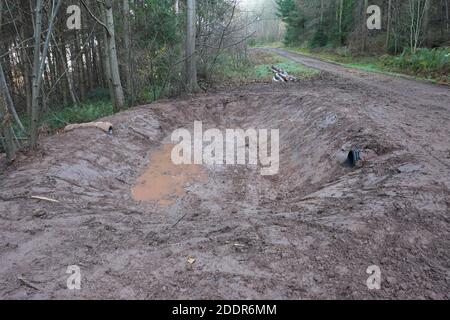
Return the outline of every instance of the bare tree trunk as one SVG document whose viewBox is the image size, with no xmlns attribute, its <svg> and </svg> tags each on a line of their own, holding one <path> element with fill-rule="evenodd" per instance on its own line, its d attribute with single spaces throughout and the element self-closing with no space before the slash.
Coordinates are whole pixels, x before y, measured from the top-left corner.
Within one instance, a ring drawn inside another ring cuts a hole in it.
<svg viewBox="0 0 450 320">
<path fill-rule="evenodd" d="M 320 25 L 322 28 L 324 17 L 324 0 L 320 0 Z"/>
<path fill-rule="evenodd" d="M 25 94 L 26 100 L 26 111 L 28 116 L 31 116 L 31 70 L 30 65 L 31 61 L 29 59 L 29 51 L 24 45 L 21 51 L 21 60 L 23 73 Z M 20 19 L 21 23 L 20 30 L 20 38 L 22 41 L 28 37 L 32 37 L 29 33 L 29 28 L 26 24 L 23 12 L 20 9 Z"/>
<path fill-rule="evenodd" d="M 362 30 L 362 52 L 364 52 L 366 51 L 367 43 L 367 33 L 366 18 L 366 14 L 368 6 L 368 0 L 364 0 L 363 12 L 362 21 L 361 25 L 363 29 Z"/>
<path fill-rule="evenodd" d="M 343 26 L 342 28 L 343 20 L 343 8 L 344 0 L 340 0 L 339 3 L 338 19 L 338 23 L 339 39 L 339 44 L 342 44 L 342 38 Z"/>
<path fill-rule="evenodd" d="M 86 39 L 86 50 L 85 48 L 86 56 L 86 71 L 88 83 L 88 89 L 93 91 L 94 87 L 94 74 L 95 66 L 94 68 L 95 63 L 93 63 L 93 59 L 91 43 L 89 39 Z"/>
<path fill-rule="evenodd" d="M 26 104 L 26 111 L 28 116 L 31 116 L 32 100 L 31 79 L 31 70 L 30 65 L 28 61 L 25 61 L 24 66 L 24 84 L 25 88 Z M 26 50 L 25 48 L 24 51 Z"/>
<path fill-rule="evenodd" d="M 6 81 L 2 65 L 0 60 L 0 138 L 2 146 L 6 153 L 6 158 L 9 163 L 15 159 L 15 153 L 17 148 L 15 143 L 14 136 L 14 132 L 11 123 L 11 117 L 7 105 L 12 103 L 11 97 L 9 91 Z M 14 111 L 15 111 L 14 106 L 12 106 Z"/>
<path fill-rule="evenodd" d="M 0 62 L 0 89 L 2 93 L 3 97 L 5 101 L 4 101 L 8 109 L 10 114 L 14 117 L 14 119 L 17 124 L 22 131 L 25 132 L 25 130 L 16 111 L 10 92 L 8 88 L 3 68 Z"/>
<path fill-rule="evenodd" d="M 124 37 L 125 61 L 126 85 L 126 89 L 128 100 L 132 102 L 134 101 L 133 93 L 132 76 L 131 72 L 132 68 L 131 45 L 131 39 L 130 20 L 129 22 L 130 14 L 130 9 L 129 0 L 123 0 L 123 7 L 124 29 Z"/>
<path fill-rule="evenodd" d="M 104 53 L 103 53 L 105 50 L 101 48 L 101 45 L 97 45 L 93 47 L 95 53 L 97 66 L 97 70 L 98 72 L 97 77 L 99 84 L 100 85 L 104 88 L 108 87 L 108 81 L 106 78 L 105 74 L 106 72 L 104 67 L 105 57 Z M 95 37 L 98 44 L 102 43 L 101 42 L 100 38 Z M 106 36 L 104 30 L 102 33 L 105 38 Z M 101 41 L 104 41 L 104 37 L 103 40 Z M 106 46 L 106 44 L 103 45 Z"/>
<path fill-rule="evenodd" d="M 52 88 L 58 84 L 57 68 L 56 61 L 56 54 L 55 49 L 51 44 L 49 48 L 48 61 L 48 80 L 49 78 L 48 84 L 48 88 Z M 58 99 L 57 95 L 52 95 L 55 100 L 59 100 Z"/>
<path fill-rule="evenodd" d="M 35 39 L 34 47 L 33 70 L 32 100 L 31 120 L 30 129 L 30 138 L 31 146 L 34 150 L 37 146 L 38 132 L 38 122 L 40 113 L 39 96 L 41 90 L 42 80 L 42 76 L 44 68 L 44 64 L 48 50 L 50 38 L 53 29 L 54 21 L 62 1 L 58 0 L 50 18 L 47 34 L 42 53 L 40 48 L 41 44 L 42 20 L 42 16 L 43 0 L 36 0 L 35 12 L 34 41 Z"/>
<path fill-rule="evenodd" d="M 15 153 L 17 148 L 15 142 L 14 137 L 14 133 L 10 122 L 8 110 L 6 106 L 5 100 L 3 95 L 3 91 L 0 91 L 0 137 L 1 143 L 6 153 L 6 158 L 9 163 L 15 159 Z"/>
<path fill-rule="evenodd" d="M 114 91 L 115 111 L 120 111 L 124 106 L 124 97 L 123 90 L 120 78 L 119 66 L 118 62 L 116 44 L 114 25 L 114 20 L 111 0 L 106 0 L 104 4 L 105 7 L 106 25 L 108 29 L 107 35 L 108 39 L 108 48 L 109 62 L 111 73 L 111 78 L 113 90 Z"/>
<path fill-rule="evenodd" d="M 71 99 L 73 104 L 76 106 L 79 104 L 75 90 L 72 77 L 71 76 L 68 69 L 67 64 L 67 56 L 65 43 L 64 43 L 62 37 L 60 43 L 63 48 L 63 52 L 58 45 L 54 45 L 57 49 L 58 54 L 60 58 L 60 60 L 67 82 Z M 56 44 L 56 42 L 53 36 L 53 40 Z"/>
<path fill-rule="evenodd" d="M 7 161 L 10 162 L 15 159 L 16 145 L 14 139 L 14 132 L 12 128 L 7 105 L 6 104 L 6 94 L 9 94 L 1 62 L 0 60 L 0 140 L 2 146 L 5 151 Z M 2 26 L 3 0 L 0 3 L 0 31 Z M 1 40 L 0 43 L 1 46 Z"/>
<path fill-rule="evenodd" d="M 450 11 L 449 0 L 445 0 L 446 12 L 446 30 L 448 31 L 450 28 Z"/>
<path fill-rule="evenodd" d="M 187 87 L 189 91 L 194 92 L 198 90 L 197 76 L 196 55 L 196 0 L 187 0 L 187 21 L 186 44 L 186 81 Z"/>
<path fill-rule="evenodd" d="M 111 70 L 109 53 L 108 46 L 109 48 L 108 41 L 109 43 L 108 35 L 108 31 L 105 29 L 103 29 L 103 38 L 104 46 L 101 51 L 102 57 L 102 62 L 104 73 L 104 77 L 109 90 L 110 96 L 114 110 L 117 110 L 117 106 L 116 97 L 112 83 Z M 104 20 L 106 20 L 106 16 L 104 12 L 103 11 Z"/>
<path fill-rule="evenodd" d="M 63 79 L 59 84 L 59 89 L 62 93 L 62 98 L 64 107 L 69 105 L 69 98 L 68 100 L 69 92 L 66 80 L 65 82 Z M 57 48 L 56 51 L 59 57 L 55 60 L 57 61 L 58 79 L 67 77 L 66 76 L 66 74 L 61 57 L 58 53 L 59 48 Z"/>
<path fill-rule="evenodd" d="M 30 132 L 31 144 L 34 149 L 37 145 L 39 106 L 40 81 L 38 79 L 42 77 L 42 73 L 40 71 L 40 54 L 42 22 L 42 14 L 43 0 L 36 0 L 35 11 L 34 38 L 34 53 L 33 64 L 32 87 L 32 104 L 31 117 Z"/>
<path fill-rule="evenodd" d="M 424 11 L 423 16 L 424 14 L 423 23 L 423 34 L 426 46 L 430 44 L 429 32 L 430 16 L 430 8 L 431 0 L 425 0 L 424 9 L 423 8 Z"/>
<path fill-rule="evenodd" d="M 388 6 L 387 19 L 387 23 L 386 40 L 386 45 L 385 43 L 386 51 L 389 47 L 390 38 L 391 26 L 391 18 L 392 4 L 392 0 L 388 0 Z"/>
<path fill-rule="evenodd" d="M 124 67 L 125 65 L 126 86 L 126 90 L 128 102 L 134 102 L 133 91 L 133 85 L 131 72 L 132 68 L 131 49 L 131 40 L 130 17 L 130 0 L 123 0 L 123 41 L 125 52 L 125 62 Z"/>
<path fill-rule="evenodd" d="M 13 116 L 15 121 L 19 127 L 24 133 L 26 131 L 25 130 L 16 111 L 10 92 L 8 88 L 3 68 L 0 60 L 0 93 L 2 93 L 5 101 L 4 102 L 6 105 L 9 111 Z M 3 16 L 3 2 L 1 2 L 0 5 L 0 29 L 1 31 Z M 4 45 L 3 44 L 0 38 L 0 46 Z M 2 52 L 0 49 L 0 57 Z"/>
<path fill-rule="evenodd" d="M 102 86 L 102 79 L 101 74 L 102 70 L 99 66 L 98 61 L 98 54 L 97 52 L 98 46 L 95 45 L 96 37 L 92 36 L 90 40 L 90 46 L 92 50 L 92 56 L 93 76 L 93 83 L 94 81 L 93 89 L 97 86 Z"/>
<path fill-rule="evenodd" d="M 80 94 L 80 101 L 84 101 L 86 98 L 86 91 L 84 77 L 84 59 L 83 48 L 81 48 L 80 38 L 81 36 L 79 32 L 75 32 L 75 39 L 74 43 L 75 47 L 75 54 L 76 60 L 74 60 L 75 65 L 74 67 L 77 72 L 78 86 Z"/>
<path fill-rule="evenodd" d="M 422 38 L 422 33 L 424 29 L 424 22 L 427 8 L 429 5 L 429 0 L 409 0 L 410 22 L 410 41 L 411 53 L 415 53 L 420 45 Z"/>
</svg>

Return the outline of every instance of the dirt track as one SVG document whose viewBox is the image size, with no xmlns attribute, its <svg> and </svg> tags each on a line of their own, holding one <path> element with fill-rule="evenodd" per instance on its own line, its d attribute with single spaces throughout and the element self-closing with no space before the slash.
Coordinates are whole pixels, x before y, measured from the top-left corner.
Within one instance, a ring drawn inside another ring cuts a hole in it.
<svg viewBox="0 0 450 320">
<path fill-rule="evenodd" d="M 326 72 L 314 79 L 287 85 L 255 84 L 234 89 L 143 106 L 106 118 L 117 127 L 112 137 L 95 130 L 80 130 L 43 139 L 40 155 L 21 159 L 0 176 L 0 298 L 36 299 L 41 298 L 128 298 L 132 299 L 257 298 L 263 299 L 336 298 L 353 299 L 406 298 L 449 299 L 450 263 L 449 239 L 450 167 L 450 88 L 353 70 L 278 50 L 283 55 Z M 205 178 L 190 181 L 174 202 L 135 202 L 130 192 L 148 166 L 149 159 L 166 143 L 173 130 L 182 127 L 191 128 L 194 120 L 202 120 L 205 126 L 220 128 L 280 128 L 280 172 L 277 176 L 263 177 L 252 167 L 204 167 Z M 342 166 L 342 158 L 352 146 L 373 150 L 378 155 L 357 169 Z M 72 292 L 66 288 L 67 266 L 76 264 L 82 269 L 82 290 Z M 381 290 L 369 291 L 366 285 L 367 266 L 380 265 L 382 274 Z M 35 195 L 57 199 L 58 203 L 29 199 Z M 336 123 L 330 124 L 325 121 L 329 115 L 336 115 Z M 193 265 L 187 261 L 190 256 L 196 259 Z"/>
</svg>

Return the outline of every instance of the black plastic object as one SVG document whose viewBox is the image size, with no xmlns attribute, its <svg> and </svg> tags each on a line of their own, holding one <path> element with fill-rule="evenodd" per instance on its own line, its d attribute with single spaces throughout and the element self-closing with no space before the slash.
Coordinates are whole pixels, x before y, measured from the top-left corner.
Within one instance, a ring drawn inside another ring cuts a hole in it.
<svg viewBox="0 0 450 320">
<path fill-rule="evenodd" d="M 353 149 L 349 152 L 347 160 L 350 165 L 351 166 L 355 166 L 358 161 L 361 160 L 360 155 L 360 150 L 358 149 Z"/>
</svg>

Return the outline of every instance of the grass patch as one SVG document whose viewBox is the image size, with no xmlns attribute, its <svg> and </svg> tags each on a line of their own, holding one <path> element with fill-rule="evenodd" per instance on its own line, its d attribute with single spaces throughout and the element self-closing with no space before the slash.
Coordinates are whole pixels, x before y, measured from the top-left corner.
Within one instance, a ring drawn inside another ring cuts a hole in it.
<svg viewBox="0 0 450 320">
<path fill-rule="evenodd" d="M 69 106 L 58 109 L 52 109 L 47 112 L 41 117 L 39 125 L 40 127 L 52 132 L 64 127 L 69 124 L 90 122 L 114 114 L 111 102 L 107 101 L 97 101 L 80 104 L 80 106 Z M 23 117 L 22 121 L 27 127 L 30 122 L 28 117 Z"/>
<path fill-rule="evenodd" d="M 275 54 L 265 53 L 260 52 L 256 52 L 251 55 L 252 67 L 252 71 L 251 73 L 253 78 L 259 80 L 271 80 L 273 76 L 273 72 L 271 71 L 271 67 L 274 66 L 284 70 L 290 74 L 300 79 L 309 78 L 318 74 L 319 74 L 319 71 L 312 69 L 288 59 Z"/>
<path fill-rule="evenodd" d="M 418 49 L 415 53 L 405 52 L 398 56 L 392 56 L 386 55 L 381 57 L 379 62 L 383 67 L 408 73 L 431 80 L 435 80 L 439 82 L 450 84 L 450 48 L 436 48 L 432 49 Z"/>
<path fill-rule="evenodd" d="M 304 66 L 289 59 L 280 56 L 276 54 L 256 50 L 250 52 L 247 59 L 243 60 L 238 63 L 229 56 L 223 55 L 220 59 L 218 65 L 220 68 L 215 69 L 214 76 L 215 80 L 222 84 L 231 85 L 238 85 L 255 82 L 264 81 L 271 81 L 273 76 L 271 69 L 272 66 L 276 66 L 284 70 L 299 79 L 309 78 L 320 73 L 319 71 Z"/>
<path fill-rule="evenodd" d="M 254 66 L 254 72 L 256 79 L 260 79 L 269 80 L 273 78 L 273 73 L 271 70 L 272 65 L 274 65 L 279 68 L 298 78 L 308 78 L 315 75 L 320 72 L 314 69 L 311 69 L 300 64 L 287 59 L 284 61 L 272 64 L 260 64 Z"/>
<path fill-rule="evenodd" d="M 208 80 L 209 84 L 214 85 L 238 85 L 245 82 L 250 77 L 251 69 L 251 64 L 249 59 L 238 59 L 227 51 L 218 56 L 215 64 L 211 68 L 208 73 L 210 76 Z"/>
</svg>

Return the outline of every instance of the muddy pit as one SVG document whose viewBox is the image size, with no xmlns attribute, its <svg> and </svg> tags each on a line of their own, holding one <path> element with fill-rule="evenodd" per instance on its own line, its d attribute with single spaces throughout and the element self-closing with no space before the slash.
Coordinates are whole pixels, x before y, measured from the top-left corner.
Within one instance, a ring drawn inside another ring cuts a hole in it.
<svg viewBox="0 0 450 320">
<path fill-rule="evenodd" d="M 188 183 L 200 180 L 205 180 L 205 174 L 201 166 L 196 164 L 186 165 L 175 165 L 171 159 L 171 154 L 175 144 L 163 144 L 158 149 L 151 153 L 148 166 L 143 174 L 138 178 L 137 183 L 133 188 L 131 192 L 133 200 L 147 202 L 156 202 L 161 205 L 173 205 L 176 199 L 185 195 L 186 191 L 185 189 Z"/>
<path fill-rule="evenodd" d="M 94 130 L 80 130 L 44 139 L 41 154 L 23 158 L 1 175 L 0 188 L 1 247 L 0 254 L 0 298 L 126 298 L 135 299 L 176 298 L 185 299 L 208 298 L 240 299 L 357 298 L 448 298 L 448 174 L 436 169 L 443 164 L 418 151 L 422 140 L 410 141 L 403 139 L 409 132 L 400 106 L 391 108 L 391 119 L 399 118 L 397 127 L 383 127 L 385 105 L 395 105 L 395 96 L 328 75 L 322 75 L 312 80 L 281 86 L 260 84 L 138 107 L 106 119 L 115 125 L 114 136 L 109 136 Z M 280 169 L 276 176 L 261 176 L 256 166 L 174 166 L 169 159 L 171 148 L 170 133 L 181 127 L 191 130 L 195 120 L 203 122 L 205 128 L 255 128 L 280 129 Z M 353 168 L 342 165 L 351 147 L 370 149 L 376 154 L 361 166 Z M 83 275 L 82 290 L 74 292 L 65 287 L 67 265 L 80 265 Z M 381 290 L 371 291 L 366 286 L 367 266 L 380 265 L 384 279 Z M 29 198 L 34 195 L 45 196 L 60 201 L 56 203 Z M 34 284 L 34 288 L 25 285 L 19 278 Z M 365 107 L 376 104 L 376 109 Z"/>
</svg>

